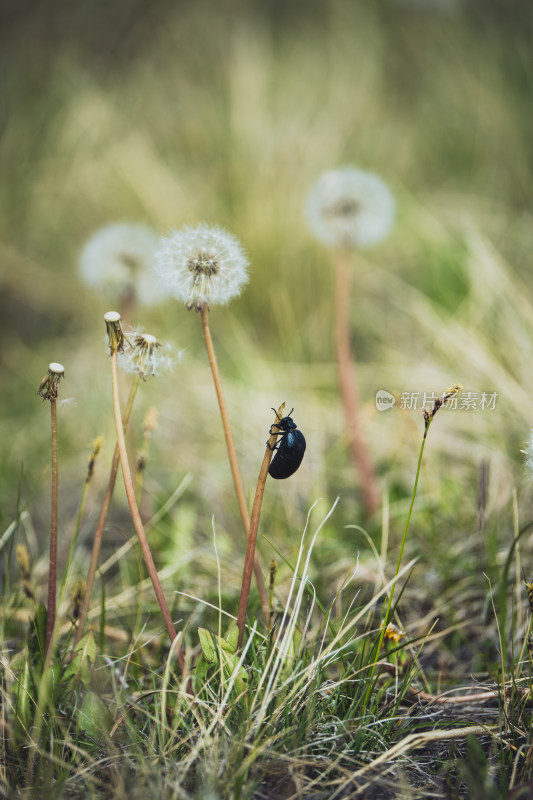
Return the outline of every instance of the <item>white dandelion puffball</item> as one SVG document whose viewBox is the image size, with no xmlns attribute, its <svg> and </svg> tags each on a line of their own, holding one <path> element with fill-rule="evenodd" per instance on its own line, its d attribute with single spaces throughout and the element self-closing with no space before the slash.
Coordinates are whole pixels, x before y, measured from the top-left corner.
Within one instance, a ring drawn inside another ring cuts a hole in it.
<svg viewBox="0 0 533 800">
<path fill-rule="evenodd" d="M 319 241 L 328 246 L 363 249 L 378 243 L 387 236 L 393 224 L 395 216 L 395 201 L 386 183 L 376 175 L 353 167 L 346 167 L 324 172 L 311 189 L 306 204 L 306 216 L 309 228 Z"/>
<path fill-rule="evenodd" d="M 219 227 L 202 224 L 194 227 L 186 227 L 180 230 L 171 232 L 168 236 L 161 239 L 154 265 L 154 269 L 162 288 L 176 298 L 184 302 L 189 309 L 201 310 L 204 306 L 208 308 L 215 305 L 224 305 L 240 294 L 242 288 L 248 281 L 248 260 L 240 243 L 233 235 Z"/>
<path fill-rule="evenodd" d="M 136 300 L 143 305 L 155 305 L 165 298 L 154 280 L 151 270 L 159 239 L 155 231 L 144 225 L 133 223 L 118 223 L 101 228 L 87 241 L 81 253 L 79 267 L 81 276 L 85 283 L 93 289 L 118 294 L 133 290 Z"/>
</svg>

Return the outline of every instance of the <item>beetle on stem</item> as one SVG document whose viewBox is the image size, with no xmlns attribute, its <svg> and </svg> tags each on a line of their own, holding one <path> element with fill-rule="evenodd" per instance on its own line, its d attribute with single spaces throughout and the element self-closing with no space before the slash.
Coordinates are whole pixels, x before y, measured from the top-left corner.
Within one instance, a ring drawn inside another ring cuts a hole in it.
<svg viewBox="0 0 533 800">
<path fill-rule="evenodd" d="M 279 417 L 275 409 L 274 410 L 279 421 L 273 424 L 270 429 L 270 435 L 277 432 L 281 433 L 281 438 L 278 443 L 271 448 L 276 451 L 275 455 L 269 467 L 268 471 L 271 477 L 278 479 L 284 479 L 290 477 L 299 467 L 302 461 L 306 447 L 306 442 L 303 433 L 298 429 L 291 416 L 294 409 L 285 417 Z M 272 428 L 277 428 L 277 431 L 273 431 Z"/>
</svg>

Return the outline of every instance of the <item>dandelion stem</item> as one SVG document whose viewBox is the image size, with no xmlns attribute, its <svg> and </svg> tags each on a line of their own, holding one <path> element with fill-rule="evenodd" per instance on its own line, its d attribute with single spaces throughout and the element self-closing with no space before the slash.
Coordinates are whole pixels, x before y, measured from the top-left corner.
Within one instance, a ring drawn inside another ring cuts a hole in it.
<svg viewBox="0 0 533 800">
<path fill-rule="evenodd" d="M 50 661 L 56 613 L 57 553 L 58 505 L 58 456 L 57 433 L 57 404 L 55 398 L 50 398 L 51 420 L 51 454 L 52 478 L 51 501 L 50 548 L 48 591 L 47 616 L 45 643 L 45 665 Z"/>
<path fill-rule="evenodd" d="M 136 501 L 132 477 L 127 455 L 123 424 L 120 408 L 118 385 L 118 369 L 117 348 L 112 346 L 111 351 L 112 385 L 113 402 L 117 443 L 126 493 L 132 519 L 139 541 L 142 554 L 148 570 L 167 630 L 173 646 L 181 673 L 184 679 L 188 677 L 188 673 L 182 648 L 177 638 L 176 633 L 164 595 L 146 536 Z"/>
<path fill-rule="evenodd" d="M 353 355 L 351 351 L 349 328 L 350 280 L 350 266 L 347 262 L 346 250 L 340 250 L 338 255 L 336 279 L 336 346 L 340 385 L 349 439 L 349 445 L 353 463 L 359 474 L 365 509 L 369 516 L 376 512 L 379 505 L 376 475 L 360 428 L 360 402 Z"/>
<path fill-rule="evenodd" d="M 240 650 L 242 646 L 251 581 L 252 570 L 257 553 L 255 548 L 262 502 L 269 467 L 273 453 L 273 448 L 280 433 L 274 432 L 269 439 L 261 467 L 255 494 L 248 534 L 247 548 L 245 557 L 237 619 L 238 635 L 237 649 Z M 276 423 L 281 418 L 285 403 L 277 410 Z M 270 605 L 268 611 L 268 622 L 270 618 Z"/>
<path fill-rule="evenodd" d="M 85 594 L 79 617 L 78 624 L 73 645 L 73 652 L 82 636 L 88 612 L 92 592 L 94 584 L 104 530 L 115 485 L 120 459 L 118 443 L 116 444 L 114 450 L 108 482 L 101 509 L 94 537 L 90 563 L 87 577 Z M 131 388 L 124 414 L 122 418 L 123 431 L 126 432 L 127 426 L 140 381 L 140 376 L 136 374 Z"/>
<path fill-rule="evenodd" d="M 237 460 L 236 452 L 227 409 L 208 321 L 208 310 L 204 303 L 201 310 L 202 327 L 220 411 L 228 455 L 238 504 L 245 535 L 249 542 L 250 518 L 247 507 L 243 485 Z M 252 549 L 253 568 L 263 611 L 267 625 L 269 617 L 269 607 L 268 594 L 261 569 L 257 552 L 254 545 Z"/>
</svg>

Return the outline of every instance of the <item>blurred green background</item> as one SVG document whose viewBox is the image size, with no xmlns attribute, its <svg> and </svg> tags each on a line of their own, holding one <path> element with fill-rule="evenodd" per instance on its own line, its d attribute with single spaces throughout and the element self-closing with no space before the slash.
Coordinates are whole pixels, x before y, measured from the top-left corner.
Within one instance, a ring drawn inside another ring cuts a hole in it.
<svg viewBox="0 0 533 800">
<path fill-rule="evenodd" d="M 3 530 L 27 502 L 38 537 L 48 530 L 49 411 L 35 394 L 50 360 L 62 362 L 67 372 L 61 392 L 77 402 L 60 410 L 61 500 L 65 521 L 75 515 L 93 437 L 105 433 L 107 445 L 93 488 L 96 509 L 113 443 L 109 373 L 102 315 L 116 303 L 83 287 L 76 266 L 82 245 L 99 227 L 117 221 L 143 221 L 161 232 L 200 221 L 224 225 L 242 241 L 251 261 L 251 282 L 242 297 L 227 309 L 213 309 L 211 321 L 247 491 L 252 496 L 273 406 L 285 400 L 309 440 L 304 465 L 292 480 L 268 489 L 265 515 L 284 513 L 299 531 L 312 500 L 342 495 L 343 520 L 360 523 L 357 485 L 346 451 L 335 366 L 332 255 L 307 232 L 302 209 L 309 187 L 323 170 L 349 163 L 380 174 L 397 199 L 398 220 L 386 243 L 355 258 L 352 327 L 364 406 L 363 425 L 382 483 L 403 514 L 412 482 L 422 427 L 420 412 L 376 412 L 375 391 L 441 391 L 458 380 L 469 391 L 498 392 L 496 410 L 443 414 L 432 431 L 432 462 L 421 487 L 427 500 L 449 482 L 447 501 L 474 512 L 479 461 L 491 459 L 492 505 L 507 504 L 512 486 L 524 483 L 519 452 L 533 419 L 533 293 L 531 288 L 533 123 L 532 11 L 529 2 L 386 0 L 169 2 L 2 2 L 1 265 L 1 520 Z M 194 514 L 185 502 L 179 513 L 182 528 L 199 526 L 209 539 L 211 514 L 224 527 L 234 527 L 234 503 L 220 425 L 197 316 L 171 301 L 160 308 L 139 311 L 133 322 L 187 350 L 172 378 L 143 386 L 135 426 L 139 438 L 143 414 L 152 403 L 160 410 L 146 482 L 154 502 L 165 498 L 189 471 L 193 477 Z M 285 529 L 270 534 L 283 542 Z"/>
</svg>

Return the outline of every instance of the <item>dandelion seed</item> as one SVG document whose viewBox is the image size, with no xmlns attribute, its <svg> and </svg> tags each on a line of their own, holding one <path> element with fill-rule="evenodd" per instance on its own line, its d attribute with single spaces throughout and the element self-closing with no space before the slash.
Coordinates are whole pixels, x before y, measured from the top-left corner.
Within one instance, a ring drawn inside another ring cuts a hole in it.
<svg viewBox="0 0 533 800">
<path fill-rule="evenodd" d="M 239 295 L 243 286 L 248 280 L 248 261 L 240 243 L 233 235 L 221 228 L 204 224 L 193 227 L 187 227 L 162 238 L 155 262 L 154 268 L 159 280 L 161 287 L 178 299 L 184 302 L 189 310 L 194 307 L 197 311 L 216 305 L 225 305 L 233 298 Z"/>
<path fill-rule="evenodd" d="M 144 380 L 150 377 L 163 375 L 171 372 L 175 364 L 180 360 L 182 353 L 177 351 L 168 344 L 162 344 L 154 336 L 136 331 L 127 333 L 132 346 L 119 355 L 119 366 L 127 372 L 136 373 Z"/>
<path fill-rule="evenodd" d="M 77 406 L 77 402 L 76 398 L 72 397 L 68 397 L 70 398 L 63 398 L 58 402 L 58 406 L 59 408 L 68 407 L 74 408 Z"/>
<path fill-rule="evenodd" d="M 118 298 L 129 292 L 133 293 L 136 300 L 144 305 L 155 305 L 163 300 L 164 296 L 154 280 L 151 272 L 154 256 L 158 243 L 158 237 L 155 231 L 145 225 L 130 223 L 117 223 L 103 228 L 93 235 L 86 243 L 81 253 L 79 265 L 80 274 L 84 282 L 94 289 L 114 293 Z"/>
<path fill-rule="evenodd" d="M 525 465 L 529 474 L 533 479 L 533 428 L 530 432 L 528 441 L 526 443 L 525 448 L 521 451 L 525 456 Z"/>
<path fill-rule="evenodd" d="M 306 207 L 306 215 L 309 229 L 323 244 L 333 247 L 364 249 L 378 243 L 387 236 L 393 224 L 395 216 L 395 201 L 389 189 L 383 180 L 376 175 L 351 167 L 325 171 L 312 188 L 308 196 Z"/>
</svg>

